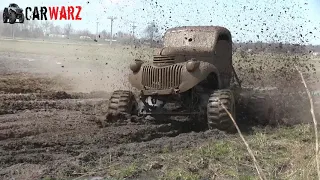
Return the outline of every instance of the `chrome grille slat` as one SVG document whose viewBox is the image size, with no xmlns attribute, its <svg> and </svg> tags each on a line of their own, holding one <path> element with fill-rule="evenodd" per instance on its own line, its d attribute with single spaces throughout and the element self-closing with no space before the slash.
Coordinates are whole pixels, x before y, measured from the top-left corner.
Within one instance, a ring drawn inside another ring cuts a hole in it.
<svg viewBox="0 0 320 180">
<path fill-rule="evenodd" d="M 174 56 L 160 56 L 156 55 L 153 57 L 153 61 L 154 65 L 170 65 L 174 64 L 175 60 Z"/>
<path fill-rule="evenodd" d="M 173 78 L 172 81 L 173 79 L 173 84 L 176 84 L 176 73 L 173 74 Z M 172 72 L 175 72 L 176 68 L 174 65 L 172 68 Z"/>
<path fill-rule="evenodd" d="M 156 80 L 156 72 L 152 71 L 150 72 L 152 72 L 152 76 L 153 78 L 151 82 L 155 82 Z M 156 84 L 152 83 L 152 88 L 156 88 Z"/>
<path fill-rule="evenodd" d="M 169 74 L 167 77 L 166 82 L 167 80 L 167 85 L 165 86 L 170 87 L 171 85 L 170 79 L 171 75 L 171 72 L 170 69 L 168 74 Z"/>
<path fill-rule="evenodd" d="M 174 65 L 163 67 L 157 67 L 149 65 L 143 66 L 142 85 L 148 89 L 167 89 L 174 88 L 179 86 L 181 82 L 181 71 L 183 66 L 174 64 Z"/>
<path fill-rule="evenodd" d="M 175 76 L 174 80 L 175 84 L 177 83 L 179 79 L 178 80 L 179 77 L 177 73 L 175 73 Z M 175 72 L 178 71 L 178 67 L 176 66 L 175 65 L 174 70 Z"/>
<path fill-rule="evenodd" d="M 167 87 L 166 83 L 167 83 L 165 74 L 165 70 L 163 69 L 161 69 L 162 81 L 164 81 L 164 83 L 162 88 Z"/>
<path fill-rule="evenodd" d="M 149 66 L 148 71 L 148 75 L 145 77 L 148 79 L 148 83 L 151 84 L 152 84 L 152 78 L 148 78 L 148 76 L 151 77 L 153 77 L 151 73 L 151 69 Z"/>
<path fill-rule="evenodd" d="M 171 86 L 173 86 L 174 82 L 174 76 L 176 76 L 172 73 L 170 79 Z M 174 66 L 173 66 L 169 69 L 171 69 L 171 72 L 174 72 Z M 172 79 L 173 77 L 173 81 Z"/>
</svg>

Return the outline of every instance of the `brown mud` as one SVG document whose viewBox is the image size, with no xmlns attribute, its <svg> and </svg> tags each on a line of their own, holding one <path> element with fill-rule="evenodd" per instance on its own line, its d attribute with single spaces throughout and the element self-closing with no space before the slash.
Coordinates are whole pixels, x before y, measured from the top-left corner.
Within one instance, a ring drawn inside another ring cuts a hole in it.
<svg viewBox="0 0 320 180">
<path fill-rule="evenodd" d="M 0 86 L 4 92 L 0 96 L 0 175 L 1 179 L 9 179 L 13 177 L 17 179 L 36 179 L 50 176 L 53 177 L 77 177 L 83 174 L 88 173 L 89 169 L 94 169 L 100 167 L 99 160 L 104 160 L 108 164 L 134 161 L 135 159 L 149 154 L 158 153 L 168 148 L 172 151 L 192 147 L 204 142 L 210 138 L 223 138 L 227 135 L 218 131 L 206 131 L 189 122 L 167 122 L 157 123 L 145 121 L 146 122 L 135 122 L 127 125 L 109 126 L 101 127 L 100 123 L 106 113 L 108 92 L 78 93 L 69 93 L 62 91 L 54 91 L 43 88 L 40 92 L 36 89 L 28 89 L 22 86 L 22 88 L 16 87 L 13 94 L 9 87 L 4 88 Z M 37 78 L 35 79 L 30 78 L 29 81 L 35 83 L 41 88 L 41 84 L 45 82 L 47 89 L 48 82 L 53 80 Z M 106 175 L 104 170 L 101 175 Z M 7 84 L 12 82 L 8 79 Z"/>
<path fill-rule="evenodd" d="M 167 122 L 163 123 L 141 122 L 137 122 L 125 125 L 101 127 L 101 121 L 104 117 L 106 108 L 108 93 L 104 92 L 80 93 L 68 93 L 64 91 L 55 91 L 50 89 L 48 85 L 57 83 L 50 79 L 28 77 L 30 87 L 33 87 L 32 82 L 39 88 L 31 88 L 29 89 L 20 83 L 16 84 L 14 92 L 8 85 L 13 83 L 18 75 L 14 75 L 15 78 L 7 78 L 10 80 L 1 80 L 6 85 L 0 86 L 2 92 L 0 98 L 0 179 L 9 179 L 13 177 L 17 179 L 36 179 L 49 176 L 56 177 L 76 177 L 81 173 L 86 173 L 85 166 L 96 166 L 99 158 L 112 156 L 113 161 L 121 162 L 123 158 L 128 161 L 144 154 L 161 151 L 163 147 L 169 144 L 175 149 L 184 148 L 195 145 L 208 138 L 217 137 L 221 136 L 219 132 L 211 132 L 191 133 L 194 129 L 191 124 L 183 122 Z"/>
<path fill-rule="evenodd" d="M 94 175 L 109 176 L 108 165 L 133 162 L 141 158 L 166 151 L 175 151 L 197 146 L 211 139 L 219 139 L 231 136 L 216 130 L 211 131 L 204 129 L 201 125 L 190 122 L 179 122 L 171 121 L 155 122 L 140 120 L 123 125 L 102 126 L 102 122 L 105 116 L 110 92 L 99 91 L 88 93 L 67 92 L 70 88 L 68 83 L 59 76 L 49 77 L 33 73 L 14 73 L 4 72 L 0 78 L 0 179 L 39 179 L 47 177 L 74 178 L 95 172 Z M 288 125 L 298 123 L 305 119 L 310 119 L 308 100 L 306 95 L 291 97 L 289 93 L 284 96 L 278 92 L 272 95 L 279 112 L 278 118 L 282 116 L 280 123 Z M 240 124 L 242 130 L 246 133 L 250 133 L 250 124 Z M 294 116 L 297 122 L 293 120 Z"/>
</svg>

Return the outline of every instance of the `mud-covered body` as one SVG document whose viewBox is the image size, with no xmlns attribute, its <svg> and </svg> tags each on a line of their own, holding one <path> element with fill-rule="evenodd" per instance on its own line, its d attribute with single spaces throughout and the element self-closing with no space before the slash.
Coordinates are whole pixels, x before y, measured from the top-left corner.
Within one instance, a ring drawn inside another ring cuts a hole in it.
<svg viewBox="0 0 320 180">
<path fill-rule="evenodd" d="M 215 26 L 188 26 L 173 28 L 166 31 L 164 38 L 164 47 L 159 50 L 153 57 L 152 61 L 135 60 L 130 66 L 131 72 L 129 76 L 129 81 L 140 93 L 138 99 L 131 91 L 119 90 L 114 92 L 109 100 L 109 109 L 107 117 L 107 121 L 117 121 L 122 118 L 118 115 L 131 115 L 133 114 L 144 117 L 149 115 L 155 119 L 163 120 L 176 117 L 190 118 L 197 122 L 205 123 L 209 129 L 218 129 L 231 132 L 236 130 L 232 119 L 235 119 L 237 99 L 239 99 L 236 91 L 231 86 L 231 81 L 233 77 L 241 88 L 241 84 L 233 68 L 232 61 L 232 39 L 229 30 L 223 27 Z M 248 104 L 261 113 L 262 117 L 256 118 L 266 122 L 271 118 L 272 110 L 264 108 L 259 108 L 259 103 L 263 106 L 263 100 L 259 97 L 241 104 L 240 106 Z"/>
<path fill-rule="evenodd" d="M 131 84 L 145 95 L 157 94 L 162 95 L 178 93 L 184 92 L 192 88 L 209 77 L 212 78 L 210 83 L 217 89 L 229 87 L 232 76 L 232 42 L 230 32 L 225 28 L 217 26 L 194 27 L 182 27 L 169 29 L 165 34 L 164 41 L 164 47 L 156 54 L 154 56 L 153 62 L 145 62 L 137 61 L 137 66 L 141 66 L 136 72 L 132 72 L 129 77 L 129 80 Z M 188 71 L 187 65 L 195 68 L 191 71 Z"/>
</svg>

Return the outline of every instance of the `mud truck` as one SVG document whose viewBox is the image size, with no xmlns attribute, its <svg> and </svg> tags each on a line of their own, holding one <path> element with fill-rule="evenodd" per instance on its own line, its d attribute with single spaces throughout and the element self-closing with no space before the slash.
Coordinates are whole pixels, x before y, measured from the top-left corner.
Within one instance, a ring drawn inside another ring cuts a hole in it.
<svg viewBox="0 0 320 180">
<path fill-rule="evenodd" d="M 16 21 L 16 19 L 19 19 L 19 22 L 22 23 L 24 22 L 24 18 L 23 9 L 18 6 L 18 5 L 14 3 L 10 3 L 8 7 L 4 8 L 3 15 L 3 22 L 6 23 L 7 23 L 9 19 L 9 22 L 10 24 L 14 24 Z"/>
<path fill-rule="evenodd" d="M 131 73 L 129 76 L 129 81 L 134 88 L 138 90 L 135 95 L 132 91 L 124 90 L 117 90 L 113 92 L 109 100 L 106 122 L 124 121 L 133 115 L 138 116 L 149 116 L 156 120 L 169 118 L 178 119 L 184 117 L 190 118 L 194 121 L 205 122 L 208 129 L 218 129 L 223 131 L 232 132 L 236 130 L 231 118 L 225 110 L 225 107 L 236 121 L 236 116 L 237 108 L 242 111 L 246 107 L 251 113 L 247 114 L 247 118 L 255 119 L 261 123 L 266 124 L 273 118 L 273 110 L 271 104 L 271 99 L 263 94 L 249 93 L 241 88 L 241 82 L 238 77 L 233 66 L 232 55 L 232 39 L 230 31 L 227 28 L 218 26 L 188 26 L 184 27 L 177 27 L 169 29 L 165 32 L 164 39 L 164 45 L 153 57 L 152 61 L 135 60 L 130 66 Z"/>
</svg>

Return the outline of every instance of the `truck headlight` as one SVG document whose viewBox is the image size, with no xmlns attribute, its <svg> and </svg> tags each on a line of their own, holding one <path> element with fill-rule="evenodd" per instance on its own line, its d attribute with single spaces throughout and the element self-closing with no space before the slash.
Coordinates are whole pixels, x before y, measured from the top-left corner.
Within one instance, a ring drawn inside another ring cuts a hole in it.
<svg viewBox="0 0 320 180">
<path fill-rule="evenodd" d="M 140 70 L 141 66 L 143 63 L 142 61 L 136 60 L 136 61 L 130 64 L 130 69 L 134 72 L 138 72 Z"/>
<path fill-rule="evenodd" d="M 192 59 L 188 61 L 186 65 L 186 69 L 190 72 L 192 72 L 196 70 L 199 66 L 200 62 L 196 60 L 193 58 Z"/>
</svg>

